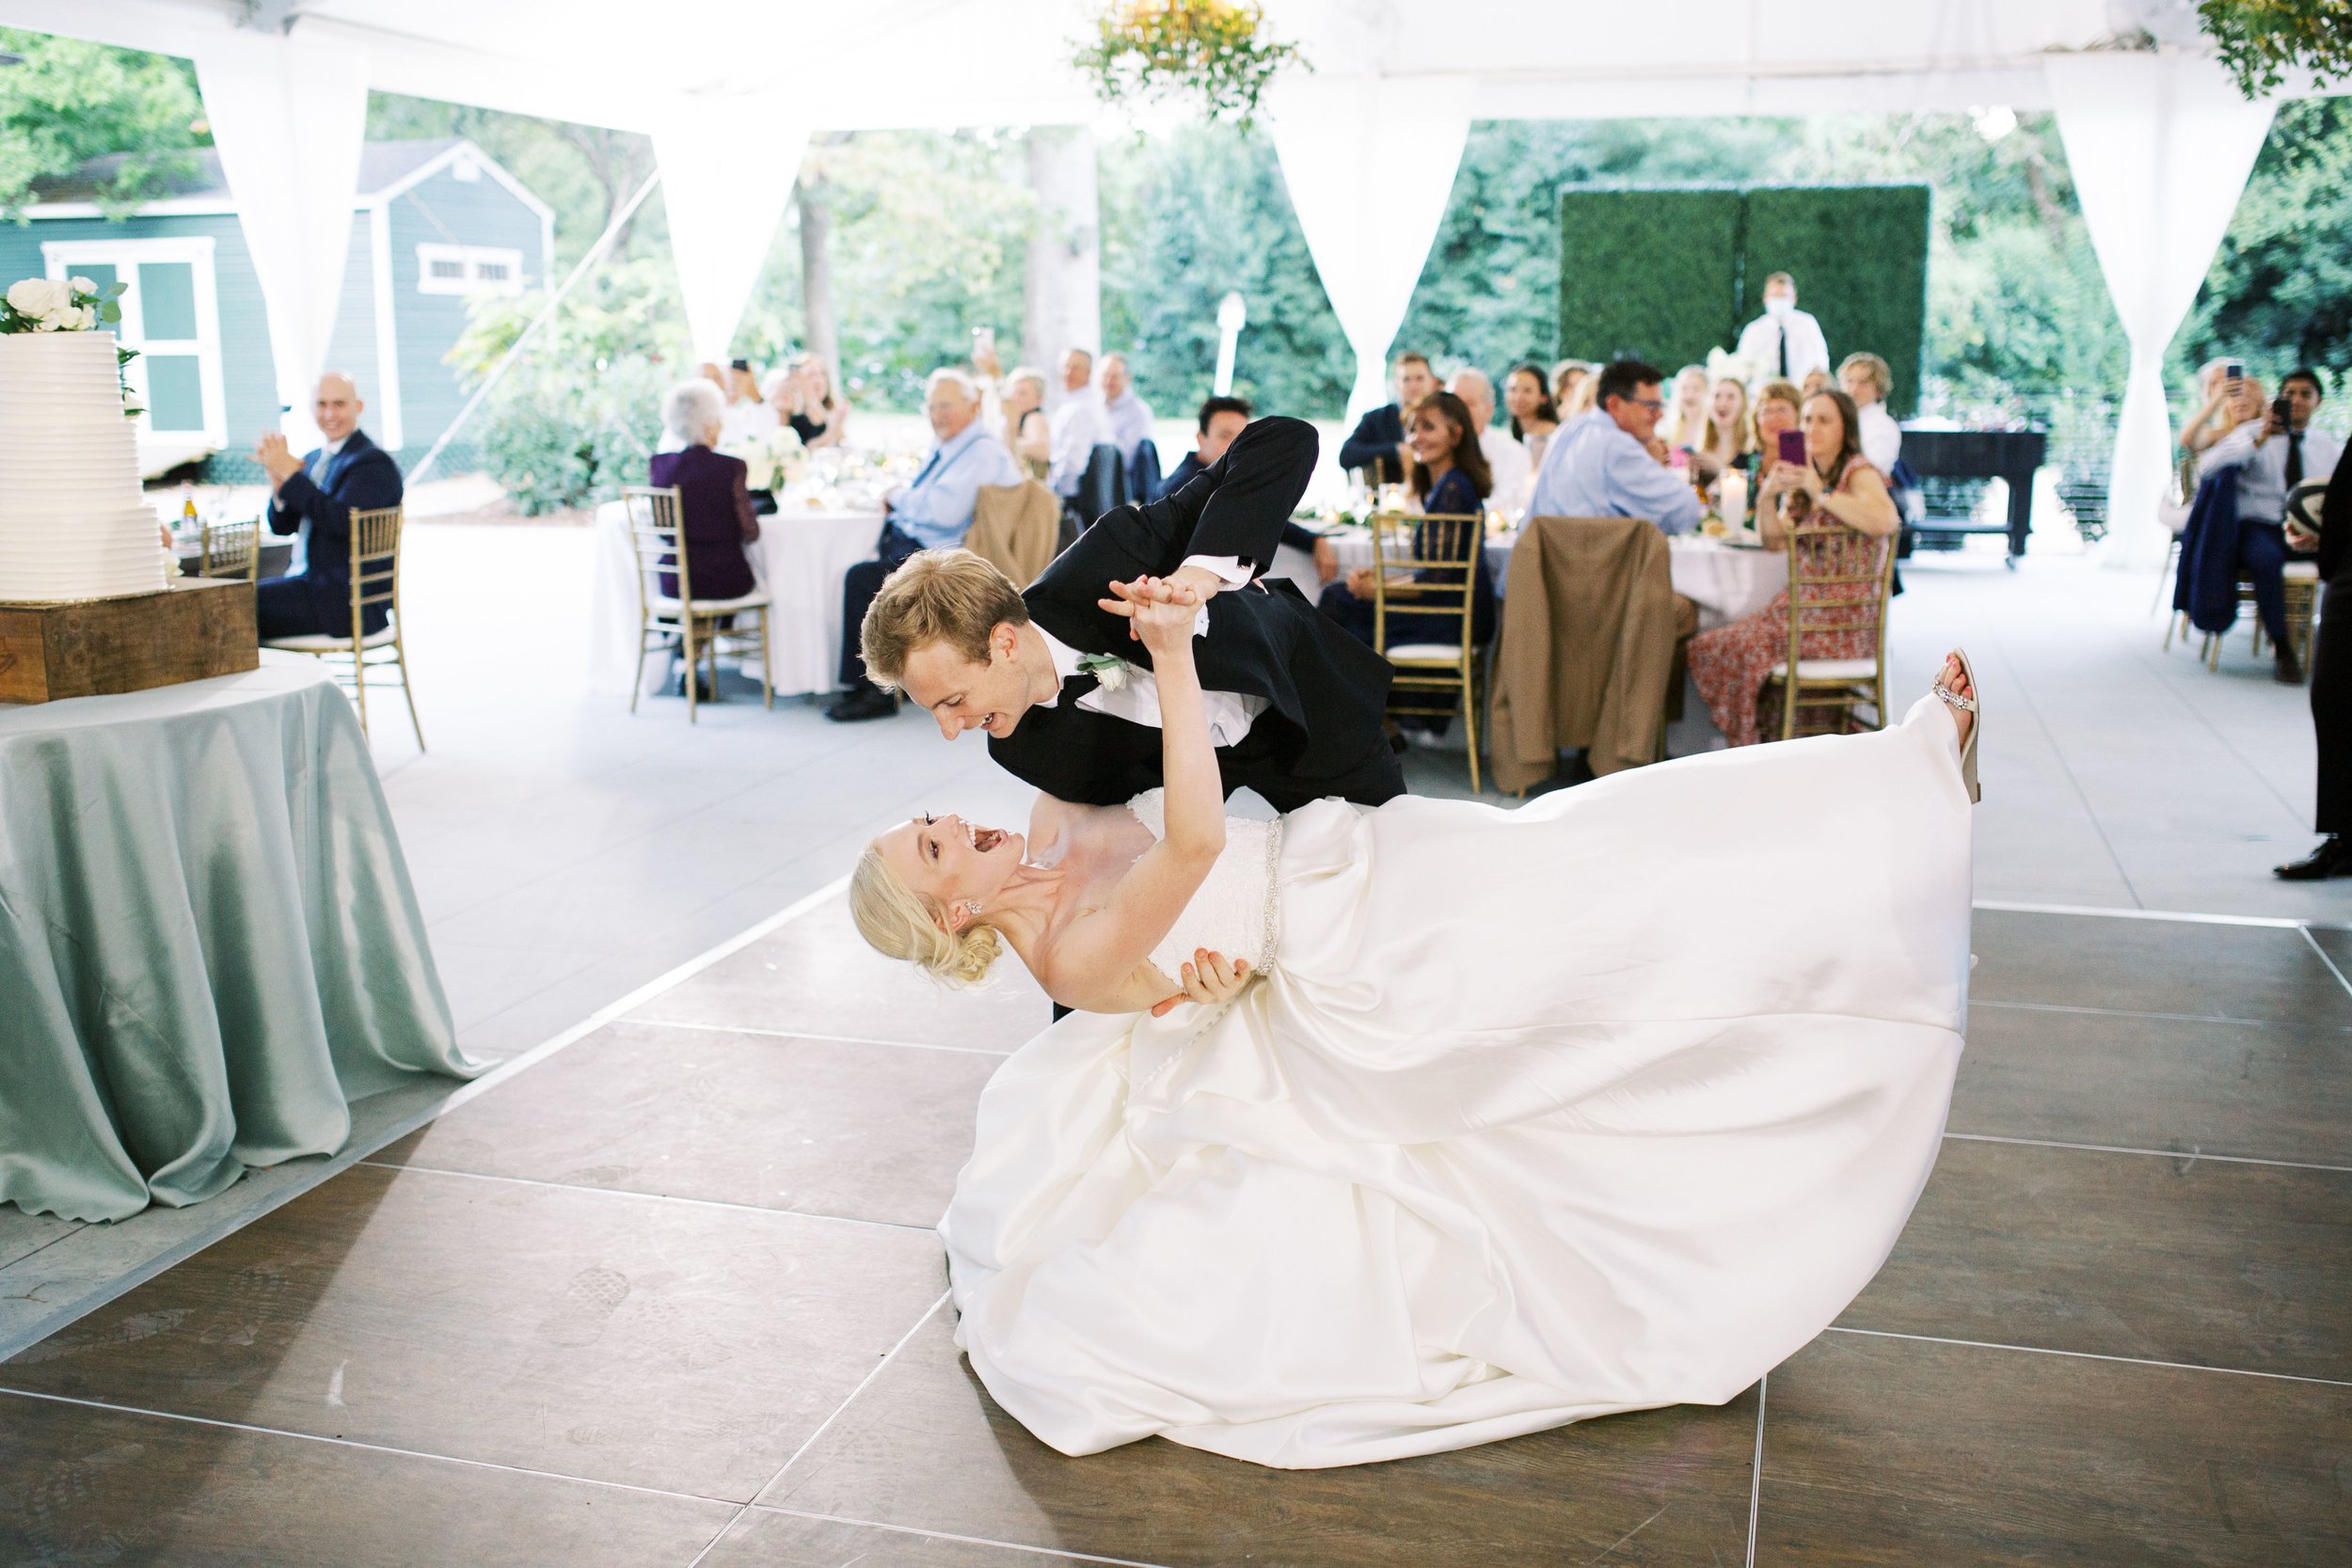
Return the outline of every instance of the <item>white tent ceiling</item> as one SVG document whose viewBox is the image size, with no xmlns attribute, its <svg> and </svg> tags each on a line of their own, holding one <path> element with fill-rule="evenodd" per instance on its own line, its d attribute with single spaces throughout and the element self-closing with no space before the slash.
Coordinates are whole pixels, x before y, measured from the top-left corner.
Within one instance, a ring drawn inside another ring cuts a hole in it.
<svg viewBox="0 0 2352 1568">
<path fill-rule="evenodd" d="M 2087 218 L 2134 340 L 2133 403 L 2119 449 L 2117 523 L 2153 508 L 2165 460 L 2154 366 L 2219 238 L 2213 213 L 2171 213 L 2182 180 L 2241 186 L 2271 106 L 2240 104 L 2200 46 L 2192 0 L 1691 0 L 1629 8 L 1618 0 L 1264 0 L 1271 32 L 1301 46 L 1314 72 L 1278 86 L 1265 109 L 1311 251 L 1359 359 L 1355 403 L 1376 397 L 1380 366 L 1441 211 L 1469 120 L 1963 109 L 1987 104 L 2056 108 L 2083 187 Z M 700 354 L 721 356 L 757 277 L 807 132 L 831 129 L 1084 123 L 1105 113 L 1068 61 L 1099 0 L 0 0 L 0 23 L 194 57 L 209 100 L 230 80 L 249 101 L 210 111 L 226 167 L 273 183 L 236 195 L 266 291 L 285 400 L 301 409 L 323 351 L 318 307 L 340 287 L 348 207 L 306 187 L 356 162 L 359 131 L 348 100 L 358 87 L 652 133 L 660 163 L 691 328 Z M 1370 205 L 1414 217 L 1383 227 L 1379 258 L 1349 214 Z M 2123 45 L 2146 31 L 2161 50 Z"/>
</svg>

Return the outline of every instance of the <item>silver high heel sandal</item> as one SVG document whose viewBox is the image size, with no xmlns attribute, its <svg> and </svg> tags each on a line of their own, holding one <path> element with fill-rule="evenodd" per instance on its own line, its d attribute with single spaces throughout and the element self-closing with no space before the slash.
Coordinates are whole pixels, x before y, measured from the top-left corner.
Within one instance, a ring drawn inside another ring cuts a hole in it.
<svg viewBox="0 0 2352 1568">
<path fill-rule="evenodd" d="M 1978 745 L 1982 724 L 1979 697 L 1981 692 L 1971 663 L 1963 649 L 1954 648 L 1949 656 L 1958 661 L 1971 689 L 1971 696 L 1962 696 L 1944 685 L 1942 672 L 1931 689 L 1933 695 L 1950 706 L 1976 716 L 1961 752 L 1962 779 L 1972 803 L 1981 801 L 1978 770 Z"/>
</svg>

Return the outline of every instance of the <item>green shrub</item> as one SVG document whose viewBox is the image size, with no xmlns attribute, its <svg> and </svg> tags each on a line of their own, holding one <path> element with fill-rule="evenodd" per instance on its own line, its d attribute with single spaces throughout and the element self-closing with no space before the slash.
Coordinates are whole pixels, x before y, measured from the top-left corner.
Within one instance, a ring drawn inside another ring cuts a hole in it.
<svg viewBox="0 0 2352 1568">
<path fill-rule="evenodd" d="M 660 434 L 660 404 L 663 391 L 676 377 L 676 370 L 640 354 L 606 360 L 589 376 L 551 356 L 527 356 L 492 393 L 479 418 L 484 465 L 505 490 L 514 507 L 526 515 L 591 505 L 616 497 L 622 484 L 646 483 L 648 459 Z"/>
<path fill-rule="evenodd" d="M 1682 363 L 1704 363 L 1708 350 L 1736 342 L 1739 266 L 1744 197 L 1730 187 L 1636 188 L 1568 188 L 1561 193 L 1561 344 L 1566 356 L 1600 362 L 1629 356 L 1650 361 L 1672 374 Z"/>
</svg>

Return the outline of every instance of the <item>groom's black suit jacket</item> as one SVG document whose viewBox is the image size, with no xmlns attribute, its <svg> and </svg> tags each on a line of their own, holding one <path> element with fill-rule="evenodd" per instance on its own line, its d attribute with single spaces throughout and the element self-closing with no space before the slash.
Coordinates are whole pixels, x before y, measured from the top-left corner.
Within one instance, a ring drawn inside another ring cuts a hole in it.
<svg viewBox="0 0 2352 1568">
<path fill-rule="evenodd" d="M 1248 785 L 1283 812 L 1329 794 L 1374 805 L 1404 792 L 1401 769 L 1381 726 L 1391 671 L 1386 660 L 1313 608 L 1289 580 L 1260 578 L 1243 589 L 1223 589 L 1209 602 L 1210 629 L 1193 645 L 1202 688 L 1263 697 L 1269 703 L 1241 743 L 1216 752 L 1226 794 Z M 1263 572 L 1315 465 L 1318 437 L 1302 420 L 1276 416 L 1248 424 L 1217 463 L 1157 502 L 1119 507 L 1102 516 L 1024 593 L 1036 625 L 1070 647 L 1149 665 L 1152 657 L 1129 634 L 1129 622 L 1100 608 L 1110 581 L 1172 575 L 1190 556 L 1234 556 Z M 1009 771 L 1053 796 L 1078 803 L 1117 804 L 1163 783 L 1160 731 L 1077 707 L 1094 678 L 1082 674 L 1065 683 L 1057 707 L 1030 707 L 1010 735 L 989 741 L 992 756 Z"/>
</svg>

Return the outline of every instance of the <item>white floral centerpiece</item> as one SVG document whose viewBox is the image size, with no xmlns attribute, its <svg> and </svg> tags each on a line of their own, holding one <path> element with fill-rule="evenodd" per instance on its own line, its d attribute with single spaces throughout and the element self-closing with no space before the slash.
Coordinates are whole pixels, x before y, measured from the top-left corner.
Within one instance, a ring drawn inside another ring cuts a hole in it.
<svg viewBox="0 0 2352 1568">
<path fill-rule="evenodd" d="M 120 319 L 119 296 L 127 291 L 127 282 L 118 281 L 102 291 L 92 278 L 77 276 L 63 279 L 30 277 L 12 283 L 0 299 L 0 334 L 45 333 L 91 331 L 115 325 Z M 126 417 L 135 417 L 144 410 L 130 404 L 125 367 L 139 352 L 118 345 L 116 351 L 119 381 L 124 394 Z"/>
<path fill-rule="evenodd" d="M 773 491 L 803 477 L 806 469 L 806 450 L 799 435 L 787 425 L 774 430 L 743 437 L 722 446 L 721 451 L 744 462 L 747 468 L 746 486 L 752 490 Z"/>
</svg>

